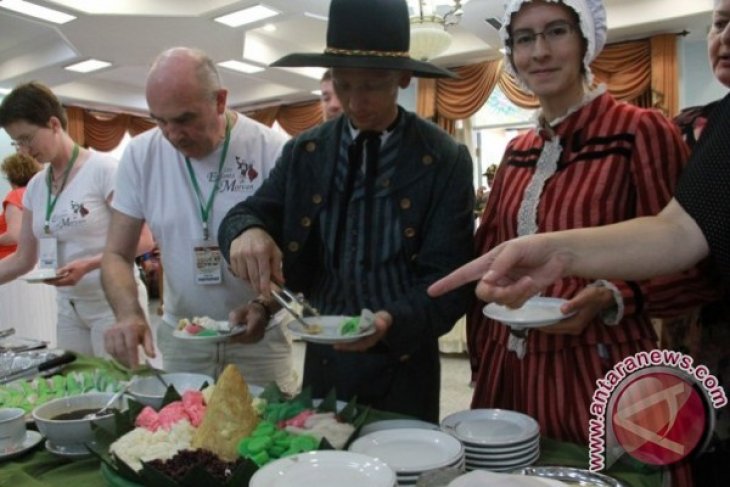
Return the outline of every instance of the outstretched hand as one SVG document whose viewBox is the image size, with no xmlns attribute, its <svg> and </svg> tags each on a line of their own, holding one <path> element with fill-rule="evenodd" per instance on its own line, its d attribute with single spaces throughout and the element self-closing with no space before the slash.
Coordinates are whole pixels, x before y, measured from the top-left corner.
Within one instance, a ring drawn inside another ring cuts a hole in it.
<svg viewBox="0 0 730 487">
<path fill-rule="evenodd" d="M 138 351 L 138 346 L 142 345 L 145 354 L 149 357 L 155 357 L 154 343 L 149 325 L 143 317 L 132 317 L 127 319 L 121 320 L 105 332 L 104 337 L 105 349 L 111 355 L 124 365 L 131 368 L 135 368 L 140 363 Z"/>
<path fill-rule="evenodd" d="M 472 281 L 478 281 L 475 292 L 480 299 L 486 302 L 494 302 L 514 308 L 522 306 L 527 299 L 542 291 L 562 276 L 569 262 L 570 256 L 551 251 L 542 235 L 533 235 L 505 242 L 478 258 L 457 269 L 447 276 L 431 285 L 427 291 L 430 296 L 437 297 Z"/>
</svg>

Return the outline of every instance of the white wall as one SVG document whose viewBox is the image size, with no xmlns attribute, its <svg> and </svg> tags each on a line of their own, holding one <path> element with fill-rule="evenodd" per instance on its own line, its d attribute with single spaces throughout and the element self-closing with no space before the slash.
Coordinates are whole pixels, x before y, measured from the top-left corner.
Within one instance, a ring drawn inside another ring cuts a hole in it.
<svg viewBox="0 0 730 487">
<path fill-rule="evenodd" d="M 679 81 L 680 89 L 679 98 L 680 108 L 701 105 L 722 98 L 729 90 L 716 80 L 710 68 L 707 53 L 707 45 L 705 40 L 691 40 L 681 39 L 679 45 L 680 77 Z"/>
</svg>

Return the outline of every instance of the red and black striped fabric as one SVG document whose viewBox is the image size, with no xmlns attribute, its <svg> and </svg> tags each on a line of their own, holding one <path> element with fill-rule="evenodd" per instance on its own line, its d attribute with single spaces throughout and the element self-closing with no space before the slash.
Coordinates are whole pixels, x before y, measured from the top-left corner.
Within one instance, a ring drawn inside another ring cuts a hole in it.
<svg viewBox="0 0 730 487">
<path fill-rule="evenodd" d="M 472 407 L 501 407 L 525 412 L 539 420 L 543 434 L 553 438 L 586 444 L 588 435 L 588 410 L 596 379 L 603 376 L 616 362 L 627 355 L 656 346 L 656 337 L 648 316 L 668 316 L 688 310 L 702 302 L 712 291 L 696 269 L 682 274 L 649 281 L 635 282 L 612 281 L 622 293 L 625 309 L 623 320 L 617 326 L 606 326 L 597 318 L 580 336 L 552 335 L 532 330 L 527 339 L 527 352 L 522 361 L 506 348 L 510 330 L 500 323 L 487 319 L 482 313 L 483 302 L 476 302 L 467 316 L 468 345 L 476 384 Z M 556 173 L 547 180 L 540 197 L 537 216 L 539 232 L 604 225 L 659 212 L 671 198 L 688 154 L 679 132 L 661 113 L 618 102 L 608 94 L 602 94 L 569 116 L 554 128 L 563 148 Z M 498 171 L 476 238 L 477 252 L 482 254 L 499 244 L 517 236 L 517 216 L 526 186 L 531 180 L 545 140 L 539 131 L 533 129 L 510 142 Z M 592 281 L 584 278 L 564 278 L 548 288 L 543 295 L 571 298 Z"/>
</svg>

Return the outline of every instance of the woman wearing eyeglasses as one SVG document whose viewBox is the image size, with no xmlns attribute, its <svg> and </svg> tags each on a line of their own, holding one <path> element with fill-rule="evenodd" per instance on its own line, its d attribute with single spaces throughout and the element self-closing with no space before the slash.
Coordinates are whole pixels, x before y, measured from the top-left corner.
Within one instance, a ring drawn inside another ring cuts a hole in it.
<svg viewBox="0 0 730 487">
<path fill-rule="evenodd" d="M 39 270 L 52 277 L 43 282 L 57 287 L 57 344 L 59 348 L 100 356 L 105 355 L 103 333 L 116 322 L 101 286 L 99 266 L 111 216 L 110 204 L 117 162 L 111 157 L 82 148 L 67 133 L 67 121 L 64 109 L 54 94 L 41 83 L 31 82 L 17 86 L 0 103 L 0 126 L 8 133 L 18 151 L 49 164 L 29 181 L 23 200 L 23 209 L 19 243 L 15 253 L 0 261 L 0 285 L 31 271 L 38 264 Z M 148 232 L 140 242 L 140 250 L 145 251 L 152 248 L 151 236 Z M 138 281 L 138 288 L 146 306 L 147 297 L 144 286 Z"/>
<path fill-rule="evenodd" d="M 602 85 L 593 86 L 589 64 L 603 48 L 606 35 L 605 10 L 601 0 L 526 1 L 512 0 L 507 7 L 501 33 L 506 47 L 506 68 L 541 101 L 535 127 L 510 142 L 500 165 L 476 237 L 478 251 L 483 254 L 503 242 L 522 235 L 605 224 L 659 212 L 670 199 L 688 153 L 677 130 L 659 113 L 616 101 Z M 598 379 L 625 356 L 656 347 L 656 338 L 649 319 L 649 312 L 665 315 L 680 311 L 697 304 L 704 282 L 693 272 L 656 281 L 634 282 L 565 278 L 548 288 L 543 295 L 569 299 L 574 316 L 547 327 L 518 332 L 483 315 L 484 302 L 476 302 L 468 315 L 469 350 L 476 381 L 472 408 L 504 408 L 525 412 L 539 421 L 543 436 L 587 444 L 589 407 Z"/>
</svg>

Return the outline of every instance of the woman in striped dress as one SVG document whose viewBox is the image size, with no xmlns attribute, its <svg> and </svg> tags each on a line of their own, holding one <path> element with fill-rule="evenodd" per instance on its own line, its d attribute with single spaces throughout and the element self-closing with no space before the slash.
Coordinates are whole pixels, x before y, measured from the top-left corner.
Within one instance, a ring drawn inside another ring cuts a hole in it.
<svg viewBox="0 0 730 487">
<path fill-rule="evenodd" d="M 593 89 L 589 64 L 604 46 L 606 32 L 605 11 L 601 0 L 578 0 L 546 1 L 512 0 L 507 7 L 501 33 L 507 49 L 506 68 L 541 100 L 537 127 L 513 139 L 506 150 L 476 236 L 478 253 L 485 253 L 504 241 L 523 235 L 607 224 L 659 212 L 670 199 L 688 153 L 677 130 L 659 113 L 616 101 L 602 85 Z M 543 295 L 571 299 L 576 315 L 552 326 L 520 333 L 482 315 L 483 302 L 475 303 L 467 318 L 469 349 L 476 381 L 472 408 L 505 408 L 524 412 L 538 420 L 543 436 L 587 445 L 589 408 L 596 381 L 625 356 L 656 347 L 656 338 L 648 315 L 665 315 L 694 306 L 707 289 L 695 270 L 684 274 L 651 281 L 631 282 L 565 278 L 550 286 Z"/>
</svg>

